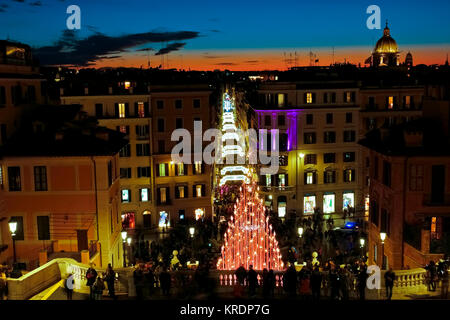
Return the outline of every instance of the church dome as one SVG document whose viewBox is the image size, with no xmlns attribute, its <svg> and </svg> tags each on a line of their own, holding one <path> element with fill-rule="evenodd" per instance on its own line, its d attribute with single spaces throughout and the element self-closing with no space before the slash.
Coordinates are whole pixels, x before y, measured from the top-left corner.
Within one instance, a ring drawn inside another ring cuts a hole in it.
<svg viewBox="0 0 450 320">
<path fill-rule="evenodd" d="M 384 31 L 383 37 L 380 38 L 377 42 L 374 51 L 376 53 L 398 53 L 398 47 L 396 42 L 390 35 L 390 30 L 386 24 Z"/>
</svg>

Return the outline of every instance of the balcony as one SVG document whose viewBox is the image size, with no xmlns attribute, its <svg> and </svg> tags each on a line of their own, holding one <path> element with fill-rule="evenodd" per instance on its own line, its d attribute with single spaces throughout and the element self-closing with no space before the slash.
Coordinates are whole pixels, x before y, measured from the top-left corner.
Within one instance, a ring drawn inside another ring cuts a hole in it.
<svg viewBox="0 0 450 320">
<path fill-rule="evenodd" d="M 260 186 L 260 190 L 263 192 L 273 192 L 277 193 L 282 192 L 289 192 L 294 191 L 295 187 L 293 186 L 283 186 L 285 187 L 277 186 Z"/>
</svg>

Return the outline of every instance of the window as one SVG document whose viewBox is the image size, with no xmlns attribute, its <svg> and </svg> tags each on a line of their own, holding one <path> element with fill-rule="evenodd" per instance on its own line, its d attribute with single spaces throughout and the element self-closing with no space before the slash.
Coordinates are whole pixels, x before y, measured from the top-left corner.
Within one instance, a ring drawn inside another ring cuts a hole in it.
<svg viewBox="0 0 450 320">
<path fill-rule="evenodd" d="M 164 101 L 162 100 L 158 100 L 157 99 L 156 104 L 157 109 L 163 109 L 164 107 Z"/>
<path fill-rule="evenodd" d="M 203 172 L 203 163 L 200 161 L 196 161 L 194 165 L 194 173 L 197 174 L 202 174 Z"/>
<path fill-rule="evenodd" d="M 267 115 L 264 117 L 265 121 L 265 126 L 271 126 L 271 116 L 269 115 Z"/>
<path fill-rule="evenodd" d="M 129 133 L 129 126 L 117 126 L 116 128 L 118 129 L 116 130 L 124 134 L 128 135 Z"/>
<path fill-rule="evenodd" d="M 204 184 L 196 184 L 198 185 L 193 185 L 193 196 L 196 197 L 204 197 L 206 194 L 206 189 Z"/>
<path fill-rule="evenodd" d="M 160 211 L 159 215 L 160 214 L 158 226 L 162 228 L 169 227 L 170 225 L 169 214 L 165 211 Z"/>
<path fill-rule="evenodd" d="M 317 155 L 315 154 L 308 154 L 306 155 L 305 155 L 304 159 L 304 163 L 305 165 L 310 164 L 317 164 Z"/>
<path fill-rule="evenodd" d="M 8 167 L 8 177 L 9 191 L 21 191 L 21 180 L 20 167 Z"/>
<path fill-rule="evenodd" d="M 99 103 L 95 104 L 95 113 L 97 118 L 99 118 L 103 117 L 103 104 Z"/>
<path fill-rule="evenodd" d="M 181 109 L 182 107 L 182 101 L 181 99 L 177 99 L 176 101 L 175 99 L 175 108 L 177 109 Z"/>
<path fill-rule="evenodd" d="M 304 184 L 307 185 L 316 184 L 317 182 L 317 173 L 314 171 L 309 171 L 304 173 Z"/>
<path fill-rule="evenodd" d="M 137 102 L 136 109 L 137 109 L 136 116 L 140 118 L 144 118 L 146 115 L 145 109 L 145 105 L 144 102 Z"/>
<path fill-rule="evenodd" d="M 328 97 L 328 93 L 326 91 L 323 95 L 323 103 L 326 103 L 324 104 L 328 103 L 328 99 L 329 101 Z"/>
<path fill-rule="evenodd" d="M 403 99 L 403 107 L 407 109 L 411 108 L 413 105 L 413 97 L 408 95 L 409 96 L 404 96 Z"/>
<path fill-rule="evenodd" d="M 352 115 L 354 115 L 350 112 L 346 113 L 346 123 L 352 123 L 353 119 Z"/>
<path fill-rule="evenodd" d="M 312 125 L 313 123 L 313 114 L 307 114 L 306 117 L 306 124 L 308 125 Z"/>
<path fill-rule="evenodd" d="M 47 191 L 47 176 L 46 167 L 44 166 L 35 166 L 34 169 L 34 175 L 35 187 L 35 191 Z"/>
<path fill-rule="evenodd" d="M 120 178 L 123 179 L 128 179 L 132 177 L 131 168 L 120 168 Z"/>
<path fill-rule="evenodd" d="M 127 212 L 122 214 L 122 228 L 125 229 L 134 229 L 135 227 L 135 213 L 133 212 Z"/>
<path fill-rule="evenodd" d="M 205 210 L 201 208 L 197 208 L 197 210 L 196 208 L 194 212 L 195 216 L 195 219 L 198 220 L 203 220 L 205 214 Z"/>
<path fill-rule="evenodd" d="M 393 109 L 394 107 L 395 101 L 394 96 L 388 96 L 387 99 L 387 109 Z"/>
<path fill-rule="evenodd" d="M 165 122 L 163 118 L 159 118 L 157 121 L 157 128 L 158 132 L 164 132 L 165 128 Z"/>
<path fill-rule="evenodd" d="M 4 86 L 0 86 L 0 107 L 6 104 L 6 91 Z"/>
<path fill-rule="evenodd" d="M 316 134 L 315 132 L 311 132 L 309 133 L 304 133 L 304 144 L 315 144 L 316 142 Z"/>
<path fill-rule="evenodd" d="M 184 128 L 183 127 L 183 119 L 181 118 L 176 118 L 175 125 L 176 129 Z"/>
<path fill-rule="evenodd" d="M 346 103 L 350 103 L 355 102 L 355 92 L 353 91 L 346 91 L 348 92 L 344 92 L 344 102 Z"/>
<path fill-rule="evenodd" d="M 270 174 L 266 174 L 265 177 L 265 183 L 267 187 L 270 187 L 272 185 L 272 181 L 271 176 Z"/>
<path fill-rule="evenodd" d="M 334 153 L 324 153 L 324 159 L 324 163 L 333 163 L 337 162 L 335 160 L 337 159 L 335 159 L 336 154 Z"/>
<path fill-rule="evenodd" d="M 184 185 L 182 186 L 177 186 L 175 189 L 175 197 L 178 199 L 183 199 L 188 197 L 188 187 Z"/>
<path fill-rule="evenodd" d="M 131 197 L 130 190 L 128 189 L 123 189 L 121 192 L 121 202 L 123 203 L 127 203 L 131 202 Z"/>
<path fill-rule="evenodd" d="M 169 198 L 169 188 L 165 187 L 162 187 L 158 189 L 158 204 L 164 204 L 168 202 Z"/>
<path fill-rule="evenodd" d="M 37 216 L 38 239 L 39 240 L 50 240 L 50 221 L 49 216 Z"/>
<path fill-rule="evenodd" d="M 391 164 L 387 161 L 383 161 L 383 184 L 389 187 L 391 186 Z"/>
<path fill-rule="evenodd" d="M 118 106 L 118 117 L 121 118 L 125 118 L 126 114 L 125 109 L 125 103 L 119 103 Z"/>
<path fill-rule="evenodd" d="M 355 170 L 353 169 L 345 169 L 344 172 L 344 182 L 354 182 L 356 177 L 355 176 Z"/>
<path fill-rule="evenodd" d="M 316 207 L 316 197 L 314 196 L 304 196 L 303 204 L 304 208 L 304 213 L 307 214 L 313 214 Z"/>
<path fill-rule="evenodd" d="M 410 190 L 413 191 L 423 191 L 423 165 L 411 165 L 410 168 Z"/>
<path fill-rule="evenodd" d="M 324 143 L 335 143 L 336 141 L 336 133 L 333 131 L 327 131 L 325 132 L 324 133 Z"/>
<path fill-rule="evenodd" d="M 139 189 L 140 201 L 143 202 L 148 202 L 149 200 L 149 194 L 150 196 L 149 188 L 141 188 L 143 189 Z"/>
<path fill-rule="evenodd" d="M 128 144 L 122 148 L 119 153 L 119 156 L 122 157 L 130 157 L 130 144 Z"/>
<path fill-rule="evenodd" d="M 287 94 L 286 94 L 281 93 L 277 94 L 277 103 L 278 107 L 282 107 L 286 106 L 287 100 Z"/>
<path fill-rule="evenodd" d="M 378 181 L 378 169 L 379 171 L 378 166 L 379 166 L 378 162 L 378 158 L 376 155 L 374 158 L 374 163 L 373 161 L 374 165 L 373 164 L 374 172 L 374 179 L 377 179 Z"/>
<path fill-rule="evenodd" d="M 21 86 L 19 85 L 15 85 L 17 86 L 12 86 L 11 89 L 12 104 L 14 105 L 18 105 L 18 104 L 22 103 L 22 93 Z"/>
<path fill-rule="evenodd" d="M 15 240 L 24 240 L 24 230 L 23 217 L 21 216 L 12 216 L 11 219 L 11 221 L 13 221 L 17 223 L 16 231 L 14 237 Z"/>
<path fill-rule="evenodd" d="M 278 126 L 285 126 L 285 116 L 283 115 L 278 115 Z"/>
<path fill-rule="evenodd" d="M 147 210 L 143 212 L 143 225 L 145 229 L 147 229 L 151 228 L 152 224 L 151 218 L 151 214 L 149 210 L 148 212 Z"/>
<path fill-rule="evenodd" d="M 150 154 L 150 146 L 147 142 L 146 144 L 136 144 L 136 156 L 149 156 Z"/>
<path fill-rule="evenodd" d="M 137 167 L 137 176 L 138 178 L 145 177 L 150 177 L 150 167 Z"/>
<path fill-rule="evenodd" d="M 3 175 L 3 168 L 0 164 L 0 189 L 3 189 L 4 180 Z"/>
<path fill-rule="evenodd" d="M 333 124 L 333 114 L 331 113 L 327 113 L 326 116 L 326 124 Z"/>
<path fill-rule="evenodd" d="M 355 152 L 344 152 L 343 155 L 343 161 L 346 162 L 354 162 L 355 160 Z"/>
<path fill-rule="evenodd" d="M 379 222 L 379 213 L 378 202 L 374 200 L 372 202 L 372 199 L 370 205 L 369 209 L 369 213 L 371 222 L 377 226 L 378 226 Z"/>
<path fill-rule="evenodd" d="M 309 92 L 308 92 L 304 94 L 304 100 L 306 104 L 310 104 L 315 103 L 315 93 Z"/>
<path fill-rule="evenodd" d="M 199 99 L 193 99 L 193 107 L 196 108 L 200 108 L 201 104 L 201 100 Z"/>
<path fill-rule="evenodd" d="M 354 208 L 354 193 L 352 192 L 346 192 L 344 193 L 343 194 L 343 208 L 346 209 Z"/>
<path fill-rule="evenodd" d="M 186 174 L 185 169 L 185 164 L 181 163 L 177 163 L 179 164 L 176 164 L 176 170 L 175 172 L 177 176 L 184 176 Z"/>
<path fill-rule="evenodd" d="M 147 139 L 149 138 L 149 125 L 136 125 L 135 127 L 136 133 L 136 137 L 138 140 Z"/>
<path fill-rule="evenodd" d="M 324 171 L 324 183 L 327 184 L 332 183 L 336 183 L 336 171 L 334 170 L 328 170 Z"/>
<path fill-rule="evenodd" d="M 344 133 L 344 142 L 354 142 L 356 138 L 355 139 L 356 133 L 354 130 L 345 130 Z"/>
<path fill-rule="evenodd" d="M 279 151 L 287 151 L 288 149 L 288 135 L 285 133 L 280 133 L 279 138 Z"/>
<path fill-rule="evenodd" d="M 278 174 L 278 186 L 281 187 L 285 187 L 287 184 L 287 174 Z"/>
<path fill-rule="evenodd" d="M 161 177 L 168 176 L 168 165 L 164 163 L 160 163 L 159 165 L 158 163 L 157 174 L 158 172 L 157 176 Z"/>
<path fill-rule="evenodd" d="M 381 211 L 380 231 L 383 232 L 385 232 L 389 237 L 390 233 L 390 215 L 388 211 L 386 209 L 382 208 Z"/>
<path fill-rule="evenodd" d="M 158 153 L 165 153 L 165 141 L 163 140 L 158 140 Z"/>
<path fill-rule="evenodd" d="M 108 186 L 111 186 L 113 181 L 113 174 L 112 165 L 112 161 L 108 161 L 107 167 L 108 181 Z"/>
<path fill-rule="evenodd" d="M 7 135 L 6 124 L 0 124 L 0 144 L 5 144 L 7 139 Z"/>
<path fill-rule="evenodd" d="M 323 197 L 323 213 L 334 213 L 335 211 L 335 195 L 333 194 L 325 194 Z"/>
</svg>

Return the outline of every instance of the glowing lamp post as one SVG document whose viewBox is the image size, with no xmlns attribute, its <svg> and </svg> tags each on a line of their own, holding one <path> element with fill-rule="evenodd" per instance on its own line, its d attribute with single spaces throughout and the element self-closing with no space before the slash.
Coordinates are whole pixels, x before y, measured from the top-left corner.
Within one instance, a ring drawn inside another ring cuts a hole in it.
<svg viewBox="0 0 450 320">
<path fill-rule="evenodd" d="M 361 252 L 361 256 L 364 257 L 364 250 L 365 240 L 364 238 L 360 238 L 360 244 Z"/>
<path fill-rule="evenodd" d="M 190 227 L 189 229 L 189 233 L 192 239 L 194 236 L 195 232 L 195 228 L 194 227 Z"/>
<path fill-rule="evenodd" d="M 303 229 L 304 228 L 300 227 L 298 229 L 298 234 L 301 239 L 303 234 Z"/>
<path fill-rule="evenodd" d="M 13 259 L 14 265 L 16 262 L 16 252 L 15 243 L 15 239 L 17 228 L 17 222 L 11 219 L 8 224 L 9 224 L 9 227 L 12 238 L 13 244 Z"/>
<path fill-rule="evenodd" d="M 380 232 L 380 237 L 382 245 L 382 269 L 385 269 L 385 259 L 384 248 L 384 244 L 386 237 L 386 233 L 384 232 Z"/>
<path fill-rule="evenodd" d="M 124 267 L 128 266 L 126 264 L 126 244 L 125 246 L 127 237 L 127 230 L 126 232 L 125 230 L 121 232 L 121 234 L 123 245 L 123 265 Z"/>
</svg>

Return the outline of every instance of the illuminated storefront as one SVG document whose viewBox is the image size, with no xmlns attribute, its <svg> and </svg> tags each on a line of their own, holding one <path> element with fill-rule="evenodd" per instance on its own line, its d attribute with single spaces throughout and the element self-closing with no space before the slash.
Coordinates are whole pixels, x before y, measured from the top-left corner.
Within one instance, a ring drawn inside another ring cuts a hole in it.
<svg viewBox="0 0 450 320">
<path fill-rule="evenodd" d="M 325 194 L 323 197 L 323 213 L 334 213 L 335 211 L 335 194 Z"/>
<path fill-rule="evenodd" d="M 352 192 L 346 192 L 344 193 L 343 194 L 343 209 L 355 208 L 354 207 L 354 193 Z"/>
<path fill-rule="evenodd" d="M 304 213 L 307 214 L 313 214 L 316 206 L 316 197 L 313 195 L 307 195 L 309 196 L 304 196 L 304 202 L 303 200 L 304 208 Z"/>
<path fill-rule="evenodd" d="M 286 196 L 279 196 L 277 200 L 278 204 L 278 215 L 280 218 L 284 218 L 286 215 L 286 203 L 287 201 Z"/>
<path fill-rule="evenodd" d="M 159 214 L 160 215 L 159 222 L 158 226 L 162 228 L 165 227 L 169 227 L 170 225 L 169 215 L 168 212 L 164 211 L 160 211 Z"/>
<path fill-rule="evenodd" d="M 196 210 L 195 208 L 195 219 L 198 220 L 203 220 L 205 214 L 205 210 L 201 208 L 197 208 Z"/>
<path fill-rule="evenodd" d="M 123 213 L 121 217 L 122 217 L 122 225 L 123 229 L 134 229 L 135 227 L 135 213 L 133 212 L 125 212 L 127 213 Z"/>
</svg>

